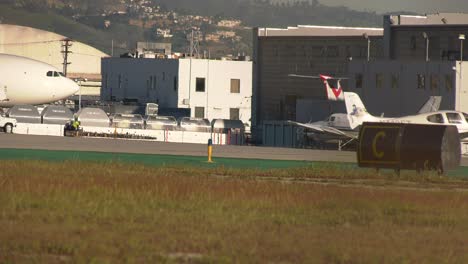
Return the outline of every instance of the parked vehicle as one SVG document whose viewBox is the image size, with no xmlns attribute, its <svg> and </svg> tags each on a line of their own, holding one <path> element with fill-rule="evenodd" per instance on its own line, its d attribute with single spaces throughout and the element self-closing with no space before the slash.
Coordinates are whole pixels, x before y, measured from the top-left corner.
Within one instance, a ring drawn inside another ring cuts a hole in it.
<svg viewBox="0 0 468 264">
<path fill-rule="evenodd" d="M 0 126 L 6 134 L 7 133 L 13 133 L 13 128 L 17 126 L 17 120 L 13 118 L 6 117 L 2 115 L 0 117 Z"/>
</svg>

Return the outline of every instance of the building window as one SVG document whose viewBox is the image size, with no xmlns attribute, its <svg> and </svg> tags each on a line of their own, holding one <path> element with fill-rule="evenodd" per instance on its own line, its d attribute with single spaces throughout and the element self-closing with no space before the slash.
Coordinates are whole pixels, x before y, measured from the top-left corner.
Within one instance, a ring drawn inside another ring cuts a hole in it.
<svg viewBox="0 0 468 264">
<path fill-rule="evenodd" d="M 441 55 L 440 38 L 441 37 L 433 36 L 429 38 L 429 44 L 430 42 L 429 49 L 429 58 L 432 58 L 439 59 Z"/>
<path fill-rule="evenodd" d="M 104 75 L 102 79 L 102 88 L 105 90 L 107 90 L 107 73 L 104 73 Z"/>
<path fill-rule="evenodd" d="M 417 88 L 420 89 L 425 89 L 425 76 L 422 74 L 417 74 Z"/>
<path fill-rule="evenodd" d="M 195 117 L 198 118 L 204 118 L 204 107 L 195 107 Z"/>
<path fill-rule="evenodd" d="M 432 75 L 431 76 L 431 81 L 430 79 L 431 85 L 431 90 L 436 91 L 434 90 L 438 90 L 439 78 L 439 76 L 434 74 Z"/>
<path fill-rule="evenodd" d="M 240 93 L 240 79 L 231 79 L 231 83 L 230 92 L 233 93 Z"/>
<path fill-rule="evenodd" d="M 150 78 L 148 82 L 148 86 L 150 86 L 147 88 L 153 90 L 156 89 L 156 76 L 150 76 Z"/>
<path fill-rule="evenodd" d="M 355 88 L 362 88 L 363 82 L 363 75 L 359 73 L 360 74 L 355 74 Z"/>
<path fill-rule="evenodd" d="M 416 50 L 417 47 L 416 42 L 416 36 L 411 36 L 410 41 L 410 47 L 412 50 Z"/>
<path fill-rule="evenodd" d="M 177 76 L 174 76 L 173 87 L 174 91 L 177 91 L 178 87 L 178 81 Z"/>
<path fill-rule="evenodd" d="M 361 46 L 357 47 L 358 49 L 358 57 L 361 58 L 366 58 L 367 56 L 367 46 Z"/>
<path fill-rule="evenodd" d="M 239 108 L 230 108 L 230 120 L 239 120 Z"/>
<path fill-rule="evenodd" d="M 205 78 L 196 78 L 196 92 L 205 92 Z"/>
<path fill-rule="evenodd" d="M 391 79 L 391 85 L 392 89 L 398 89 L 399 87 L 399 75 L 397 74 L 392 74 Z"/>
<path fill-rule="evenodd" d="M 146 80 L 147 87 L 146 88 L 146 97 L 149 98 L 150 96 L 150 92 L 151 88 L 150 83 L 151 78 L 150 76 L 150 80 Z"/>
<path fill-rule="evenodd" d="M 384 75 L 381 73 L 377 73 L 376 76 L 376 88 L 380 89 L 383 88 L 384 79 Z"/>
<path fill-rule="evenodd" d="M 452 91 L 453 87 L 453 83 L 452 76 L 450 75 L 445 75 L 445 87 L 447 92 L 448 92 Z"/>
<path fill-rule="evenodd" d="M 345 49 L 346 56 L 348 59 L 352 59 L 352 53 L 351 48 L 350 46 L 346 46 Z"/>
</svg>

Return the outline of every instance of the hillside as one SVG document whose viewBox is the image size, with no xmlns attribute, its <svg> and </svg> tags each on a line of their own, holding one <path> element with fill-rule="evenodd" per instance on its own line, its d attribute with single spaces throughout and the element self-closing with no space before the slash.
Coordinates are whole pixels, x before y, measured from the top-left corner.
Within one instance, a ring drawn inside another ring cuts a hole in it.
<svg viewBox="0 0 468 264">
<path fill-rule="evenodd" d="M 330 7 L 322 5 L 318 1 L 273 4 L 265 0 L 102 0 L 24 0 L 20 1 L 2 0 L 0 6 L 0 19 L 2 23 L 24 25 L 55 32 L 88 44 L 110 54 L 112 43 L 114 43 L 114 54 L 119 54 L 134 49 L 136 41 L 165 42 L 172 42 L 174 52 L 187 52 L 189 43 L 188 38 L 192 31 L 200 32 L 200 53 L 205 52 L 213 57 L 220 57 L 228 54 L 251 53 L 252 38 L 251 27 L 284 27 L 302 24 L 375 27 L 381 25 L 381 17 L 373 13 L 360 12 L 341 7 Z"/>
<path fill-rule="evenodd" d="M 356 11 L 343 7 L 331 7 L 320 4 L 318 1 L 311 1 L 281 2 L 274 3 L 264 0 L 201 0 L 197 1 L 189 0 L 159 0 L 154 1 L 170 9 L 181 10 L 183 11 L 188 10 L 195 13 L 203 15 L 217 15 L 236 18 L 241 20 L 246 24 L 250 26 L 271 27 L 285 27 L 300 24 L 330 25 L 345 26 L 381 26 L 382 22 L 382 17 L 374 13 Z"/>
</svg>

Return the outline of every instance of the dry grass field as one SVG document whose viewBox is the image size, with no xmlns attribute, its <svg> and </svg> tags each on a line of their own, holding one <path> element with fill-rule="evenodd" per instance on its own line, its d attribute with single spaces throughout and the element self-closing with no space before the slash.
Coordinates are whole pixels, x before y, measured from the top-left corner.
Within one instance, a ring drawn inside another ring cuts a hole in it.
<svg viewBox="0 0 468 264">
<path fill-rule="evenodd" d="M 348 170 L 321 166 L 283 170 L 242 170 L 219 168 L 196 168 L 154 167 L 107 162 L 103 163 L 71 161 L 59 163 L 40 161 L 0 161 L 0 263 L 211 263 L 468 263 L 468 180 L 407 172 L 398 177 L 391 173 L 378 173 L 372 170 Z"/>
</svg>

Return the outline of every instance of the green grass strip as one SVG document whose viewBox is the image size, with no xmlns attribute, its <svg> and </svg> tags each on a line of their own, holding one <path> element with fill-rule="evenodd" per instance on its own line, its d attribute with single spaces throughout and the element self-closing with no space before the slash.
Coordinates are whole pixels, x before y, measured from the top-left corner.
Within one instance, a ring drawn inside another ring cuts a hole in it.
<svg viewBox="0 0 468 264">
<path fill-rule="evenodd" d="M 194 156 L 161 155 L 149 154 L 114 153 L 83 151 L 65 151 L 43 150 L 15 149 L 0 149 L 0 159 L 5 160 L 36 160 L 59 161 L 71 160 L 90 161 L 104 162 L 111 161 L 130 163 L 137 163 L 154 166 L 168 166 L 178 165 L 213 168 L 221 166 L 232 168 L 246 168 L 269 169 L 276 169 L 298 167 L 305 167 L 310 166 L 311 162 L 303 161 L 266 160 L 260 159 L 224 158 L 213 158 L 214 163 L 208 163 L 206 157 Z"/>
<path fill-rule="evenodd" d="M 45 150 L 19 149 L 0 149 L 0 160 L 35 160 L 58 161 L 74 160 L 85 161 L 107 162 L 112 161 L 116 162 L 133 163 L 155 166 L 187 166 L 213 168 L 220 167 L 243 169 L 248 168 L 265 170 L 272 169 L 281 169 L 317 166 L 332 167 L 336 169 L 355 169 L 359 166 L 353 163 L 335 163 L 327 162 L 295 161 L 279 160 L 257 159 L 229 158 L 213 157 L 214 163 L 208 163 L 206 157 L 150 154 L 115 153 L 82 151 L 67 151 Z M 449 172 L 447 176 L 459 176 L 468 177 L 468 167 L 460 167 L 457 169 Z"/>
</svg>

